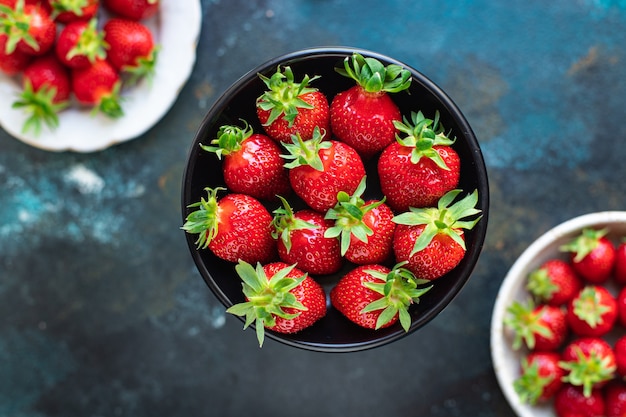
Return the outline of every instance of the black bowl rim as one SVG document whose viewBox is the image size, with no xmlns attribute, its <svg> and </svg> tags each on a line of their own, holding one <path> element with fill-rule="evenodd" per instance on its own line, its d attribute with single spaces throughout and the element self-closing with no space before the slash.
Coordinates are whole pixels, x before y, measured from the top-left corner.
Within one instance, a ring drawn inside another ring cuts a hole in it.
<svg viewBox="0 0 626 417">
<path fill-rule="evenodd" d="M 489 185 L 486 166 L 479 143 L 465 116 L 451 98 L 437 85 L 422 73 L 405 63 L 380 53 L 360 48 L 344 46 L 320 46 L 293 51 L 268 60 L 241 76 L 222 93 L 209 109 L 200 124 L 188 153 L 182 180 L 182 220 L 185 221 L 189 195 L 190 173 L 194 171 L 193 167 L 194 153 L 200 138 L 204 137 L 206 132 L 211 126 L 212 119 L 228 100 L 231 95 L 258 74 L 285 62 L 295 62 L 315 56 L 341 57 L 350 56 L 355 52 L 381 61 L 399 65 L 410 71 L 414 82 L 418 82 L 438 99 L 458 124 L 469 147 L 474 153 L 474 163 L 478 178 L 479 207 L 482 211 L 482 218 L 472 231 L 476 236 L 476 244 L 468 248 L 466 255 L 468 259 L 459 273 L 463 279 L 458 279 L 446 294 L 438 301 L 434 307 L 421 315 L 418 320 L 413 321 L 407 333 L 402 329 L 367 341 L 337 344 L 317 342 L 308 342 L 293 340 L 282 334 L 266 330 L 266 336 L 283 344 L 301 349 L 320 352 L 336 353 L 361 351 L 379 347 L 400 339 L 412 333 L 434 319 L 456 296 L 467 282 L 479 258 L 486 237 L 489 211 Z M 215 281 L 201 258 L 193 237 L 185 232 L 186 239 L 194 262 L 206 284 L 225 307 L 230 307 L 232 302 Z"/>
</svg>

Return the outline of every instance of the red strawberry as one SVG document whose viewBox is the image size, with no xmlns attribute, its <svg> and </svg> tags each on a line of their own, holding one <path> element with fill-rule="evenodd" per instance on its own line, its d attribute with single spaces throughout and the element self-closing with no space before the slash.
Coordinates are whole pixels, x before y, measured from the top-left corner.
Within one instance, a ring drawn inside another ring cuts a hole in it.
<svg viewBox="0 0 626 417">
<path fill-rule="evenodd" d="M 626 377 L 626 335 L 620 337 L 615 341 L 613 349 L 614 351 L 616 363 L 616 371 L 619 376 L 623 378 Z"/>
<path fill-rule="evenodd" d="M 105 60 L 98 59 L 94 64 L 85 68 L 74 69 L 72 72 L 72 89 L 76 98 L 81 104 L 93 107 L 94 111 L 99 111 L 110 117 L 115 118 L 123 116 L 123 112 L 120 102 L 119 92 L 121 87 L 121 83 L 120 76 L 109 63 Z"/>
<path fill-rule="evenodd" d="M 262 347 L 264 340 L 265 328 L 281 333 L 296 333 L 312 325 L 326 315 L 326 297 L 323 289 L 315 280 L 299 269 L 282 262 L 271 263 L 263 266 L 258 262 L 256 269 L 241 259 L 235 268 L 243 282 L 243 292 L 247 301 L 232 306 L 225 311 L 229 313 L 246 318 L 244 329 L 255 322 L 258 343 Z"/>
<path fill-rule="evenodd" d="M 626 382 L 619 380 L 614 380 L 609 383 L 605 389 L 604 392 L 606 407 L 605 417 L 622 417 L 626 416 Z"/>
<path fill-rule="evenodd" d="M 278 239 L 277 244 L 279 257 L 284 263 L 297 264 L 298 268 L 312 274 L 323 275 L 335 273 L 341 268 L 342 264 L 339 241 L 333 238 L 328 238 L 323 235 L 333 225 L 332 221 L 324 219 L 324 215 L 315 211 L 306 209 L 295 212 L 286 200 L 279 196 L 284 206 L 275 210 L 273 222 L 274 229 L 273 234 L 274 238 Z"/>
<path fill-rule="evenodd" d="M 585 279 L 594 284 L 600 284 L 606 282 L 610 276 L 613 270 L 615 258 L 615 248 L 612 242 L 606 238 L 607 229 L 596 230 L 592 229 L 584 229 L 579 236 L 560 248 L 562 251 L 571 253 L 572 264 L 575 270 Z"/>
<path fill-rule="evenodd" d="M 56 36 L 56 24 L 52 19 L 44 7 L 38 4 L 24 4 L 24 0 L 18 0 L 13 8 L 0 3 L 0 32 L 7 34 L 8 38 L 5 48 L 5 53 L 10 54 L 17 49 L 25 53 L 32 55 L 43 55 L 51 49 L 54 43 Z"/>
<path fill-rule="evenodd" d="M 577 295 L 583 286 L 582 280 L 578 276 L 570 264 L 560 259 L 549 259 L 543 263 L 540 267 L 530 273 L 528 279 L 526 288 L 535 298 L 541 302 L 558 306 L 566 304 Z"/>
<path fill-rule="evenodd" d="M 581 290 L 568 304 L 567 315 L 568 324 L 573 332 L 580 336 L 601 336 L 607 334 L 613 327 L 618 317 L 617 301 L 605 287 L 599 286 L 588 285 Z"/>
<path fill-rule="evenodd" d="M 412 271 L 417 277 L 431 280 L 441 277 L 456 267 L 463 258 L 466 250 L 463 229 L 469 230 L 480 220 L 481 215 L 471 220 L 463 220 L 469 217 L 479 214 L 481 210 L 475 209 L 478 199 L 477 190 L 453 204 L 461 190 L 451 190 L 440 199 L 436 208 L 411 208 L 411 211 L 403 213 L 394 217 L 393 221 L 398 224 L 394 233 L 393 248 L 397 262 L 408 262 L 406 268 Z"/>
<path fill-rule="evenodd" d="M 41 131 L 42 123 L 52 128 L 56 128 L 59 124 L 58 113 L 69 105 L 70 93 L 70 77 L 67 69 L 61 64 L 52 52 L 43 56 L 35 57 L 31 63 L 26 67 L 23 73 L 23 91 L 13 104 L 13 108 L 20 108 L 30 114 L 23 127 L 24 132 L 32 130 L 36 135 Z"/>
<path fill-rule="evenodd" d="M 317 89 L 309 87 L 310 82 L 317 80 L 318 76 L 311 78 L 306 74 L 300 83 L 295 82 L 293 73 L 290 67 L 285 67 L 282 72 L 280 66 L 270 79 L 260 73 L 259 76 L 266 86 L 268 90 L 258 97 L 256 103 L 256 109 L 259 120 L 269 136 L 280 142 L 292 143 L 291 135 L 299 135 L 304 141 L 313 138 L 314 129 L 318 128 L 326 132 L 329 132 L 329 105 L 326 96 Z"/>
<path fill-rule="evenodd" d="M 141 20 L 149 18 L 153 16 L 158 12 L 160 5 L 160 0 L 102 0 L 103 6 L 111 12 L 122 17 L 134 20 Z"/>
<path fill-rule="evenodd" d="M 201 201 L 190 205 L 189 208 L 198 208 L 187 216 L 186 221 L 182 228 L 189 233 L 199 235 L 196 243 L 199 248 L 209 248 L 217 257 L 233 262 L 240 260 L 252 263 L 260 262 L 265 263 L 274 259 L 276 252 L 276 243 L 272 236 L 272 216 L 259 201 L 247 195 L 234 193 L 229 194 L 218 201 L 217 192 L 225 189 L 218 187 L 214 189 L 206 188 L 208 199 L 202 198 Z"/>
<path fill-rule="evenodd" d="M 11 53 L 6 53 L 8 37 L 5 33 L 0 33 L 0 71 L 12 76 L 17 74 L 24 70 L 33 57 L 32 55 L 26 53 L 16 49 Z"/>
<path fill-rule="evenodd" d="M 387 198 L 388 203 L 395 211 L 405 211 L 412 207 L 422 207 L 433 206 L 445 193 L 450 191 L 458 185 L 460 176 L 460 157 L 451 145 L 455 142 L 443 133 L 443 128 L 439 123 L 439 113 L 437 112 L 434 120 L 425 118 L 421 112 L 412 112 L 410 121 L 405 118 L 403 123 L 395 121 L 395 125 L 402 135 L 397 135 L 397 140 L 385 148 L 378 161 L 378 170 L 382 192 Z"/>
<path fill-rule="evenodd" d="M 626 326 L 626 287 L 623 287 L 618 293 L 616 298 L 618 317 L 619 322 L 624 326 Z"/>
<path fill-rule="evenodd" d="M 289 169 L 290 182 L 294 192 L 316 211 L 325 212 L 337 204 L 337 194 L 341 191 L 351 195 L 356 189 L 366 172 L 362 161 L 357 152 L 349 146 L 341 142 L 330 140 L 324 140 L 324 134 L 316 126 L 312 139 L 305 141 L 298 135 L 293 136 L 294 144 L 284 144 L 289 154 L 282 157 L 294 160 L 284 165 Z"/>
<path fill-rule="evenodd" d="M 584 396 L 581 388 L 568 384 L 564 384 L 560 390 L 556 394 L 554 400 L 554 409 L 557 417 L 605 417 L 605 411 L 606 407 L 604 398 L 601 390 L 593 390 L 589 396 Z"/>
<path fill-rule="evenodd" d="M 518 301 L 513 302 L 507 310 L 508 314 L 505 318 L 504 323 L 514 334 L 513 348 L 518 349 L 523 345 L 532 351 L 555 351 L 561 347 L 565 341 L 568 335 L 568 329 L 566 321 L 565 313 L 561 308 L 544 304 L 536 306 L 530 298 L 524 305 Z"/>
<path fill-rule="evenodd" d="M 355 53 L 350 57 L 346 57 L 344 61 L 344 68 L 336 68 L 337 72 L 356 81 L 356 85 L 336 95 L 331 102 L 330 111 L 331 127 L 332 131 L 337 138 L 357 150 L 362 157 L 366 159 L 381 151 L 395 140 L 396 128 L 393 122 L 402 120 L 400 110 L 390 97 L 389 93 L 395 93 L 408 89 L 412 80 L 410 72 L 395 64 L 385 66 L 375 58 L 367 57 Z"/>
<path fill-rule="evenodd" d="M 130 83 L 136 82 L 139 78 L 146 76 L 150 77 L 154 74 L 157 57 L 157 47 L 155 46 L 152 34 L 149 28 L 143 24 L 139 22 L 127 19 L 112 18 L 106 22 L 103 28 L 105 35 L 104 39 L 109 46 L 107 57 L 109 61 L 118 71 L 127 73 L 131 75 Z"/>
<path fill-rule="evenodd" d="M 595 337 L 584 337 L 575 339 L 565 346 L 562 353 L 562 359 L 560 366 L 565 370 L 567 374 L 563 379 L 563 381 L 575 386 L 580 386 L 583 390 L 583 396 L 588 397 L 592 394 L 592 390 L 603 387 L 607 382 L 614 378 L 616 369 L 615 355 L 610 345 L 606 341 L 601 338 Z"/>
<path fill-rule="evenodd" d="M 396 226 L 393 220 L 393 211 L 381 200 L 373 200 L 363 201 L 362 195 L 366 187 L 366 178 L 365 175 L 352 196 L 342 191 L 338 193 L 338 203 L 326 213 L 325 219 L 333 220 L 334 224 L 324 235 L 330 238 L 340 238 L 341 246 L 341 254 L 348 260 L 358 265 L 381 263 L 388 261 L 392 253 L 392 246 L 394 231 Z"/>
<path fill-rule="evenodd" d="M 514 389 L 518 395 L 521 402 L 533 405 L 547 401 L 553 398 L 556 393 L 564 383 L 561 380 L 565 373 L 559 365 L 561 357 L 557 352 L 531 352 L 522 360 L 521 367 L 521 375 L 514 382 Z"/>
<path fill-rule="evenodd" d="M 88 21 L 95 17 L 98 11 L 100 2 L 97 0 L 47 0 L 45 1 L 52 12 L 52 18 L 59 23 L 68 24 L 75 21 Z"/>
<path fill-rule="evenodd" d="M 382 265 L 373 264 L 358 266 L 343 276 L 331 291 L 330 296 L 332 305 L 347 318 L 360 326 L 371 329 L 377 329 L 391 326 L 399 320 L 404 330 L 409 331 L 411 320 L 408 310 L 411 304 L 419 302 L 419 298 L 433 286 L 418 289 L 418 285 L 423 284 L 425 280 L 417 280 L 414 275 L 400 264 L 396 265 L 392 270 Z"/>
<path fill-rule="evenodd" d="M 95 18 L 89 21 L 76 21 L 68 24 L 60 31 L 55 47 L 55 51 L 57 56 L 64 65 L 70 68 L 85 68 L 94 64 L 97 59 L 103 60 L 107 57 L 106 49 L 108 46 L 104 40 L 104 33 L 97 28 L 97 21 Z"/>
<path fill-rule="evenodd" d="M 265 135 L 254 133 L 253 129 L 244 121 L 245 126 L 241 128 L 233 125 L 225 125 L 220 127 L 217 134 L 217 138 L 211 141 L 211 145 L 200 145 L 204 150 L 215 153 L 223 162 L 222 169 L 226 185 L 231 192 L 247 194 L 260 199 L 272 199 L 279 195 L 286 195 L 291 189 L 287 171 L 284 167 L 280 148 L 272 139 Z"/>
<path fill-rule="evenodd" d="M 614 278 L 616 283 L 622 286 L 626 286 L 626 240 L 622 240 L 617 247 L 616 252 L 614 270 Z"/>
</svg>

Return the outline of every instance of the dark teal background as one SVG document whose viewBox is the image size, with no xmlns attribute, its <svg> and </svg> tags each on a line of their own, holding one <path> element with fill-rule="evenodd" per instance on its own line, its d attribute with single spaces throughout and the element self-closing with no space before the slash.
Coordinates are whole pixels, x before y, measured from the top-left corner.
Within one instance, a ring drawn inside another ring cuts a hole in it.
<svg viewBox="0 0 626 417">
<path fill-rule="evenodd" d="M 488 417 L 512 415 L 493 374 L 489 349 L 490 316 L 498 288 L 509 267 L 529 243 L 548 229 L 569 218 L 589 212 L 626 209 L 626 26 L 626 1 L 575 0 L 461 1 L 202 0 L 203 25 L 193 74 L 170 112 L 153 128 L 138 139 L 93 154 L 51 153 L 26 146 L 0 129 L 0 417 L 309 416 L 446 416 Z M 384 53 L 413 66 L 445 90 L 466 115 L 482 147 L 490 178 L 491 202 L 487 240 L 473 276 L 448 308 L 421 330 L 391 345 L 355 354 L 322 354 L 293 349 L 270 340 L 259 350 L 253 332 L 242 332 L 240 320 L 227 315 L 195 269 L 180 227 L 180 183 L 189 146 L 206 110 L 233 81 L 266 60 L 301 48 L 328 45 L 352 46 Z"/>
</svg>

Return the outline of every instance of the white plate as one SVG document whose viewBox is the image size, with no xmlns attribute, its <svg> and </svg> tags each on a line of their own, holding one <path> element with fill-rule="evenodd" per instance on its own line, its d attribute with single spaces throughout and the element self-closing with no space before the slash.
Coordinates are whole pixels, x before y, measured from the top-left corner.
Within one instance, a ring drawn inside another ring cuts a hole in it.
<svg viewBox="0 0 626 417">
<path fill-rule="evenodd" d="M 568 242 L 580 233 L 585 227 L 608 227 L 610 231 L 608 237 L 614 240 L 618 237 L 626 235 L 626 212 L 618 211 L 607 211 L 592 213 L 571 219 L 553 228 L 541 236 L 528 247 L 516 261 L 507 274 L 499 290 L 493 311 L 491 326 L 491 352 L 494 370 L 501 388 L 504 394 L 514 411 L 521 417 L 556 417 L 551 403 L 538 406 L 533 406 L 521 403 L 518 396 L 513 387 L 513 382 L 520 374 L 520 361 L 527 352 L 521 349 L 517 351 L 512 350 L 513 334 L 502 325 L 507 309 L 514 300 L 525 301 L 530 297 L 525 289 L 526 280 L 529 273 L 551 258 L 565 256 L 559 250 L 560 246 Z"/>
<path fill-rule="evenodd" d="M 191 74 L 196 57 L 196 47 L 201 27 L 201 6 L 199 0 L 161 0 L 160 10 L 158 15 L 144 22 L 153 32 L 155 41 L 160 47 L 155 73 L 151 83 L 144 81 L 135 86 L 124 91 L 122 105 L 125 115 L 117 119 L 111 119 L 103 115 L 91 115 L 90 109 L 80 109 L 74 106 L 59 113 L 59 125 L 57 129 L 52 130 L 44 126 L 38 136 L 21 131 L 27 116 L 23 111 L 10 107 L 21 90 L 19 78 L 0 73 L 0 124 L 8 133 L 31 146 L 52 151 L 91 152 L 101 150 L 116 144 L 136 138 L 153 126 L 164 116 L 174 103 L 180 91 Z"/>
</svg>

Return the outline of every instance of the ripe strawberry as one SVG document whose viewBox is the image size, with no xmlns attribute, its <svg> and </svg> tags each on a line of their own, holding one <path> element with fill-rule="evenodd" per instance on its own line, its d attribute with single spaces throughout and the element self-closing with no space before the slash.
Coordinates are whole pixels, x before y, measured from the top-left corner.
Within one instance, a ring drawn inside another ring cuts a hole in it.
<svg viewBox="0 0 626 417">
<path fill-rule="evenodd" d="M 55 47 L 55 53 L 64 65 L 70 68 L 85 68 L 94 64 L 97 59 L 104 60 L 107 56 L 106 49 L 108 46 L 104 40 L 104 33 L 97 26 L 97 21 L 95 18 L 88 21 L 75 21 L 68 24 L 60 31 Z"/>
<path fill-rule="evenodd" d="M 18 99 L 13 104 L 13 108 L 23 109 L 29 116 L 23 127 L 24 131 L 32 131 L 36 134 L 40 133 L 43 124 L 55 129 L 59 125 L 58 113 L 68 106 L 71 88 L 68 70 L 62 65 L 52 52 L 42 56 L 35 57 L 31 63 L 24 70 L 22 79 L 23 90 Z"/>
<path fill-rule="evenodd" d="M 567 318 L 568 324 L 573 332 L 580 336 L 601 336 L 607 334 L 613 327 L 618 317 L 617 301 L 605 287 L 599 286 L 587 285 L 569 302 L 567 310 Z"/>
<path fill-rule="evenodd" d="M 332 140 L 324 140 L 325 134 L 316 127 L 313 134 L 313 138 L 305 141 L 298 135 L 293 136 L 294 144 L 284 144 L 289 154 L 282 157 L 294 160 L 284 165 L 289 169 L 290 183 L 294 191 L 309 207 L 321 212 L 325 212 L 337 204 L 337 194 L 341 191 L 351 195 L 356 189 L 366 172 L 362 160 L 354 149 L 344 143 Z"/>
<path fill-rule="evenodd" d="M 31 55 L 16 49 L 11 53 L 6 53 L 8 37 L 5 33 L 0 33 L 0 71 L 11 76 L 22 72 L 34 56 Z"/>
<path fill-rule="evenodd" d="M 604 390 L 606 408 L 605 417 L 622 417 L 626 416 L 626 382 L 619 380 L 615 380 L 610 382 Z"/>
<path fill-rule="evenodd" d="M 418 288 L 419 284 L 424 284 L 425 280 L 417 280 L 413 274 L 399 264 L 392 269 L 376 264 L 359 266 L 344 275 L 330 292 L 330 299 L 333 306 L 349 320 L 365 328 L 374 329 L 389 327 L 399 320 L 404 330 L 409 331 L 411 320 L 408 310 L 411 304 L 418 303 L 421 296 L 432 288 L 432 285 L 424 288 Z"/>
<path fill-rule="evenodd" d="M 602 387 L 609 381 L 614 378 L 616 369 L 615 355 L 610 345 L 604 339 L 596 337 L 584 337 L 575 339 L 567 344 L 563 350 L 560 365 L 567 373 L 563 381 L 575 386 L 580 386 L 583 390 L 583 395 L 588 398 L 594 389 L 598 389 Z"/>
<path fill-rule="evenodd" d="M 616 363 L 616 369 L 617 375 L 623 378 L 626 377 L 626 335 L 623 335 L 616 340 L 613 347 Z"/>
<path fill-rule="evenodd" d="M 622 240 L 618 245 L 616 249 L 615 263 L 614 267 L 614 271 L 613 275 L 616 283 L 622 286 L 626 286 L 626 240 Z"/>
<path fill-rule="evenodd" d="M 392 246 L 394 231 L 396 226 L 393 220 L 393 211 L 381 200 L 373 200 L 363 201 L 362 195 L 366 187 L 366 178 L 365 175 L 352 196 L 342 191 L 338 193 L 338 203 L 326 213 L 325 218 L 333 221 L 334 225 L 324 235 L 330 238 L 340 238 L 341 246 L 341 255 L 351 262 L 361 265 L 383 263 L 389 260 L 392 253 Z"/>
<path fill-rule="evenodd" d="M 274 259 L 276 252 L 276 243 L 273 237 L 271 228 L 272 216 L 260 202 L 252 197 L 242 194 L 232 193 L 227 195 L 218 201 L 217 192 L 225 189 L 218 187 L 213 189 L 206 188 L 209 197 L 191 205 L 188 208 L 198 208 L 187 216 L 186 221 L 182 227 L 186 232 L 199 235 L 196 243 L 199 249 L 208 247 L 217 257 L 233 262 L 240 260 L 252 263 L 260 262 L 265 263 Z"/>
<path fill-rule="evenodd" d="M 568 333 L 568 329 L 566 321 L 565 313 L 561 308 L 544 304 L 536 306 L 530 298 L 525 304 L 518 301 L 513 302 L 507 310 L 508 314 L 504 319 L 504 323 L 514 334 L 513 349 L 519 349 L 523 345 L 532 351 L 555 351 L 561 347 L 567 339 Z"/>
<path fill-rule="evenodd" d="M 444 195 L 439 201 L 437 207 L 423 208 L 413 208 L 408 212 L 396 216 L 392 219 L 398 225 L 394 231 L 393 248 L 397 262 L 408 262 L 406 268 L 412 271 L 417 277 L 432 280 L 440 277 L 455 268 L 464 257 L 466 250 L 463 229 L 470 230 L 480 220 L 481 216 L 476 217 L 472 220 L 463 220 L 469 217 L 479 214 L 481 210 L 475 209 L 478 199 L 477 190 L 457 202 L 453 203 L 462 190 L 452 190 Z"/>
<path fill-rule="evenodd" d="M 294 212 L 288 201 L 279 196 L 284 206 L 275 210 L 272 225 L 274 227 L 273 236 L 277 241 L 278 253 L 281 260 L 289 264 L 297 264 L 298 268 L 312 274 L 323 275 L 335 273 L 341 268 L 343 262 L 341 257 L 339 241 L 333 238 L 328 238 L 323 235 L 333 225 L 332 221 L 324 219 L 324 215 L 315 211 L 306 209 Z"/>
<path fill-rule="evenodd" d="M 545 402 L 553 398 L 556 393 L 563 385 L 562 378 L 565 374 L 564 370 L 559 366 L 560 358 L 560 354 L 556 352 L 531 352 L 521 361 L 521 373 L 519 377 L 514 380 L 514 389 L 518 395 L 521 402 L 533 405 Z"/>
<path fill-rule="evenodd" d="M 265 328 L 281 333 L 296 333 L 312 325 L 326 315 L 326 298 L 323 288 L 312 278 L 302 271 L 291 265 L 281 262 L 275 262 L 263 266 L 258 262 L 255 269 L 250 264 L 240 260 L 235 268 L 242 280 L 243 292 L 247 301 L 232 306 L 225 311 L 238 316 L 245 317 L 244 329 L 255 322 L 258 343 L 262 347 L 264 340 Z"/>
<path fill-rule="evenodd" d="M 0 3 L 0 32 L 9 36 L 5 48 L 5 53 L 10 54 L 17 49 L 25 53 L 32 55 L 43 55 L 51 49 L 54 43 L 56 36 L 56 24 L 52 19 L 44 7 L 38 4 L 25 4 L 23 0 L 17 0 L 14 8 Z"/>
<path fill-rule="evenodd" d="M 284 167 L 280 148 L 272 139 L 265 135 L 254 133 L 253 128 L 244 121 L 244 128 L 232 125 L 224 125 L 219 128 L 216 139 L 212 140 L 210 145 L 200 145 L 202 149 L 216 154 L 219 159 L 223 160 L 222 169 L 226 185 L 231 192 L 247 194 L 260 199 L 272 199 L 279 195 L 285 195 L 291 191 L 287 170 Z"/>
<path fill-rule="evenodd" d="M 626 327 L 626 287 L 622 287 L 618 293 L 616 298 L 618 317 L 619 323 Z"/>
<path fill-rule="evenodd" d="M 112 65 L 120 72 L 128 73 L 131 77 L 129 82 L 133 83 L 145 76 L 150 77 L 154 74 L 157 58 L 157 48 L 154 43 L 152 33 L 149 28 L 140 22 L 127 19 L 113 18 L 107 21 L 103 28 L 105 35 L 104 39 L 109 46 L 107 58 Z"/>
<path fill-rule="evenodd" d="M 94 64 L 85 68 L 73 69 L 71 74 L 72 78 L 72 89 L 76 98 L 81 104 L 93 107 L 94 112 L 99 111 L 112 118 L 117 118 L 123 116 L 123 110 L 121 106 L 119 94 L 121 86 L 120 76 L 106 60 L 97 59 Z"/>
<path fill-rule="evenodd" d="M 400 110 L 390 97 L 389 93 L 395 93 L 408 89 L 412 80 L 410 71 L 394 64 L 386 66 L 375 58 L 367 57 L 355 53 L 350 57 L 346 57 L 344 61 L 344 68 L 336 68 L 337 72 L 356 81 L 356 85 L 336 95 L 331 102 L 330 111 L 331 129 L 337 138 L 354 148 L 366 160 L 381 151 L 395 139 L 396 129 L 393 122 L 401 120 Z"/>
<path fill-rule="evenodd" d="M 55 21 L 64 24 L 68 24 L 77 21 L 88 21 L 95 17 L 98 11 L 100 3 L 99 0 L 44 0 L 52 12 L 51 15 Z"/>
<path fill-rule="evenodd" d="M 455 142 L 443 133 L 443 128 L 439 123 L 439 113 L 437 112 L 434 120 L 425 118 L 421 112 L 411 112 L 411 120 L 404 118 L 404 123 L 394 120 L 394 124 L 399 131 L 396 141 L 392 143 L 384 149 L 378 161 L 378 170 L 382 192 L 387 198 L 388 203 L 395 211 L 405 211 L 412 207 L 425 207 L 435 205 L 441 196 L 458 186 L 460 175 L 460 157 L 451 145 Z"/>
<path fill-rule="evenodd" d="M 561 250 L 565 252 L 570 252 L 573 267 L 582 277 L 591 283 L 596 284 L 600 284 L 606 282 L 612 273 L 615 259 L 615 248 L 612 242 L 606 238 L 607 229 L 596 230 L 592 229 L 584 229 L 581 234 L 567 244 L 562 246 Z"/>
<path fill-rule="evenodd" d="M 541 302 L 558 306 L 566 304 L 577 295 L 583 286 L 582 280 L 578 276 L 571 265 L 563 260 L 554 258 L 546 261 L 538 268 L 529 274 L 526 288 L 535 298 Z"/>
<path fill-rule="evenodd" d="M 142 20 L 147 19 L 153 16 L 158 12 L 160 5 L 160 0 L 101 0 L 104 7 L 114 14 L 122 17 L 134 20 Z"/>
<path fill-rule="evenodd" d="M 282 72 L 280 66 L 275 73 L 269 78 L 259 73 L 260 79 L 265 83 L 267 90 L 256 100 L 256 111 L 260 122 L 269 136 L 278 141 L 286 143 L 292 143 L 291 135 L 299 135 L 304 141 L 313 138 L 314 129 L 318 128 L 326 132 L 329 132 L 329 105 L 326 96 L 319 90 L 308 86 L 312 82 L 320 77 L 316 76 L 310 78 L 306 74 L 300 83 L 294 82 L 294 76 L 291 68 L 287 66 Z"/>
<path fill-rule="evenodd" d="M 554 409 L 557 417 L 605 417 L 606 404 L 601 390 L 593 390 L 589 396 L 584 396 L 581 388 L 568 384 L 564 384 L 556 394 L 554 400 Z"/>
</svg>

